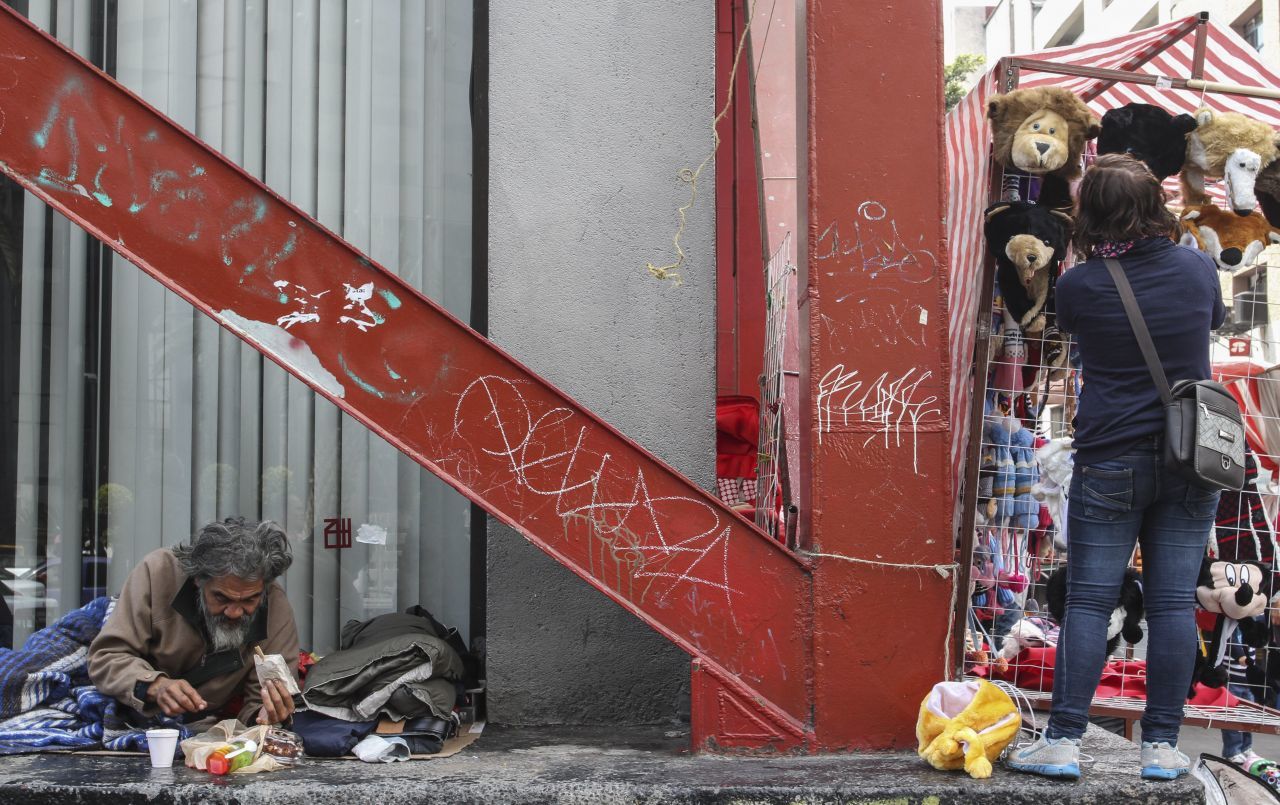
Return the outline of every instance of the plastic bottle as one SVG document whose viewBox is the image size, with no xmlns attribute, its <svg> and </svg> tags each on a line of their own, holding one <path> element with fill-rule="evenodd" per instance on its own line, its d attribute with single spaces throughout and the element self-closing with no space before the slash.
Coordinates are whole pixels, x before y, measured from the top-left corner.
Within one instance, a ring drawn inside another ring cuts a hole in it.
<svg viewBox="0 0 1280 805">
<path fill-rule="evenodd" d="M 255 742 L 251 740 L 242 740 L 218 749 L 206 759 L 206 767 L 209 772 L 216 775 L 224 775 L 250 764 L 253 760 L 257 747 Z"/>
</svg>

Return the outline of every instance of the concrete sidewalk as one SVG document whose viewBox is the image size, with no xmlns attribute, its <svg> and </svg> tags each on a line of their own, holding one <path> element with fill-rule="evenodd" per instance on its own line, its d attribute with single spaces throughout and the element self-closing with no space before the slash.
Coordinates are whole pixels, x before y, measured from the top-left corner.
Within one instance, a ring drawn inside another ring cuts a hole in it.
<svg viewBox="0 0 1280 805">
<path fill-rule="evenodd" d="M 406 805 L 410 803 L 733 803 L 940 805 L 948 803 L 1051 805 L 1059 803 L 1204 803 L 1201 784 L 1188 778 L 1174 783 L 1145 783 L 1138 778 L 1138 751 L 1134 744 L 1092 727 L 1084 750 L 1096 759 L 1079 783 L 1055 782 L 999 769 L 991 780 L 974 781 L 962 773 L 943 773 L 928 768 L 912 753 L 809 757 L 743 758 L 688 755 L 686 735 L 655 728 L 612 730 L 561 727 L 517 730 L 490 727 L 477 743 L 451 758 L 373 766 L 355 761 L 311 761 L 295 769 L 257 776 L 218 778 L 184 768 L 152 771 L 144 758 L 60 755 L 40 755 L 0 758 L 0 803 L 220 803 L 243 805 Z"/>
</svg>

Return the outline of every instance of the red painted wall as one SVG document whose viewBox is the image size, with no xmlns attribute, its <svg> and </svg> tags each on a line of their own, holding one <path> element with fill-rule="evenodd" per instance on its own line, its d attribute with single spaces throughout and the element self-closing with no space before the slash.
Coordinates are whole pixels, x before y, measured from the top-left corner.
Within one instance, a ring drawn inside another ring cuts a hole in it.
<svg viewBox="0 0 1280 805">
<path fill-rule="evenodd" d="M 884 0 L 878 3 L 833 3 L 807 0 L 805 43 L 807 93 L 802 96 L 802 176 L 807 178 L 802 227 L 808 236 L 801 263 L 802 387 L 803 545 L 820 555 L 815 566 L 813 608 L 815 728 L 819 745 L 828 750 L 914 746 L 913 730 L 921 698 L 944 674 L 944 650 L 953 586 L 930 566 L 952 562 L 945 288 L 942 54 L 940 7 L 938 0 Z"/>
<path fill-rule="evenodd" d="M 759 401 L 759 377 L 762 371 L 765 339 L 764 267 L 756 142 L 754 127 L 750 64 L 752 50 L 746 45 L 740 57 L 731 109 L 717 127 L 721 140 L 716 159 L 717 351 L 717 392 L 721 395 L 745 394 Z M 728 96 L 735 51 L 745 29 L 745 0 L 717 0 L 716 77 L 716 110 L 723 109 Z"/>
</svg>

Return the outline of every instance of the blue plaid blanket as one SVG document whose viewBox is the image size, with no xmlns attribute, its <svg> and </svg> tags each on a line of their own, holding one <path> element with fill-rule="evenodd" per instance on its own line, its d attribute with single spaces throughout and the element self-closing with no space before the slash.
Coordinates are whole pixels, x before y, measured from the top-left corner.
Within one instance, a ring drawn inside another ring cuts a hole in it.
<svg viewBox="0 0 1280 805">
<path fill-rule="evenodd" d="M 185 725 L 165 719 L 146 722 L 139 713 L 94 689 L 88 678 L 88 649 L 115 605 L 113 600 L 103 596 L 59 619 L 53 624 L 31 635 L 20 650 L 0 648 L 0 725 L 0 755 L 36 752 L 47 749 L 105 749 L 127 751 L 146 751 L 145 730 L 153 725 L 178 728 L 182 739 L 192 734 Z"/>
</svg>

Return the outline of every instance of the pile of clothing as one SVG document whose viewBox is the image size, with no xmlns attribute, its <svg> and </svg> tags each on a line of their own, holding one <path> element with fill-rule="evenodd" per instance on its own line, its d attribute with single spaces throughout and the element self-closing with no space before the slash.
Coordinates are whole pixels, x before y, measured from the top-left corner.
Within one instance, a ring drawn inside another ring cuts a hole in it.
<svg viewBox="0 0 1280 805">
<path fill-rule="evenodd" d="M 166 718 L 146 719 L 138 712 L 97 691 L 89 681 L 87 660 L 89 647 L 114 607 L 114 600 L 102 596 L 31 635 L 20 650 L 0 648 L 0 728 L 0 755 L 36 752 L 48 749 L 106 749 L 120 751 L 146 751 L 145 730 L 151 727 L 177 728 L 183 740 L 192 734 L 187 726 Z"/>
<path fill-rule="evenodd" d="M 347 755 L 377 730 L 380 723 L 391 725 L 392 735 L 414 754 L 435 754 L 456 726 L 454 709 L 472 669 L 463 659 L 470 656 L 456 631 L 442 625 L 424 609 L 416 606 L 403 613 L 386 614 L 364 621 L 349 621 L 342 630 L 339 650 L 319 660 L 307 673 L 302 695 L 307 709 L 295 714 L 293 728 L 302 737 L 307 755 L 327 757 Z"/>
</svg>

